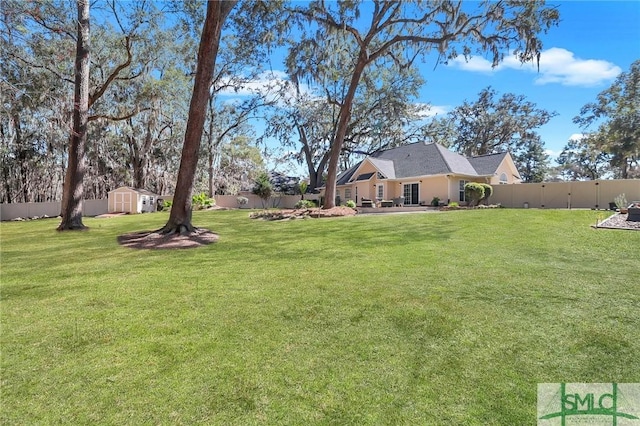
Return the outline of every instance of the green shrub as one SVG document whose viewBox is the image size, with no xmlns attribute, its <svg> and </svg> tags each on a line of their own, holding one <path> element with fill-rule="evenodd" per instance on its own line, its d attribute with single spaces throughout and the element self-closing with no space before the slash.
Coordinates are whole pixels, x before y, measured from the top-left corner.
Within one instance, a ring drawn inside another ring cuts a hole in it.
<svg viewBox="0 0 640 426">
<path fill-rule="evenodd" d="M 170 209 L 171 208 L 173 203 L 172 200 L 164 200 L 164 208 Z"/>
<path fill-rule="evenodd" d="M 298 188 L 303 198 L 306 192 L 308 187 L 308 183 L 305 181 L 301 181 L 299 184 L 299 188 Z"/>
<path fill-rule="evenodd" d="M 484 197 L 485 190 L 481 183 L 474 182 L 470 182 L 464 185 L 465 195 L 467 198 L 469 206 L 476 206 Z"/>
<path fill-rule="evenodd" d="M 263 173 L 258 176 L 255 182 L 252 192 L 260 197 L 262 201 L 263 207 L 267 209 L 268 201 L 271 197 L 273 193 L 273 188 L 267 173 Z"/>
<path fill-rule="evenodd" d="M 300 200 L 295 204 L 294 209 L 306 209 L 313 208 L 315 207 L 315 203 L 311 200 Z"/>
<path fill-rule="evenodd" d="M 484 183 L 480 183 L 479 185 L 483 187 L 484 191 L 484 193 L 483 197 L 479 200 L 479 204 L 485 201 L 487 201 L 492 194 L 493 193 L 493 189 L 491 185 Z"/>
<path fill-rule="evenodd" d="M 346 205 L 346 207 L 352 208 L 356 208 L 356 202 L 353 200 L 348 200 L 345 205 Z"/>
<path fill-rule="evenodd" d="M 438 207 L 440 202 L 440 198 L 438 197 L 433 197 L 433 198 L 431 202 L 431 206 L 436 207 Z"/>
<path fill-rule="evenodd" d="M 457 208 L 459 207 L 459 203 L 457 202 L 450 202 L 448 205 L 448 207 L 453 208 Z"/>
<path fill-rule="evenodd" d="M 203 192 L 192 196 L 192 208 L 199 210 L 209 208 L 215 204 L 215 200 L 209 197 Z"/>
</svg>

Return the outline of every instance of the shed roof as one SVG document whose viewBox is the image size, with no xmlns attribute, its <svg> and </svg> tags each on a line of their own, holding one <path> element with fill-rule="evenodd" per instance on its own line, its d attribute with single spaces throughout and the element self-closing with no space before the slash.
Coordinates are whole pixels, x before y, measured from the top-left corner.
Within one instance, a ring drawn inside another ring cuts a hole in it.
<svg viewBox="0 0 640 426">
<path fill-rule="evenodd" d="M 123 190 L 127 190 L 135 192 L 142 195 L 157 196 L 157 194 L 156 194 L 144 189 L 133 188 L 128 186 L 123 186 L 108 192 L 110 193 Z"/>
</svg>

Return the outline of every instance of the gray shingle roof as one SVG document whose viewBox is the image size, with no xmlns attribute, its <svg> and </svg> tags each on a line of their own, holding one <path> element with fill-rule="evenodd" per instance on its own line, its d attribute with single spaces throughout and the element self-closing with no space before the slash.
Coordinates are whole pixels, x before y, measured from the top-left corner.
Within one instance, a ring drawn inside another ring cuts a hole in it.
<svg viewBox="0 0 640 426">
<path fill-rule="evenodd" d="M 504 152 L 503 153 L 491 154 L 469 158 L 469 161 L 474 168 L 478 174 L 486 175 L 495 173 L 501 162 L 502 162 L 508 153 Z"/>
<path fill-rule="evenodd" d="M 372 154 L 368 159 L 387 179 L 405 178 L 423 176 L 449 174 L 455 174 L 469 176 L 484 176 L 493 175 L 508 153 L 500 153 L 468 158 L 451 151 L 440 144 L 420 142 L 401 146 Z M 344 185 L 353 179 L 354 174 L 362 163 L 362 161 L 338 176 L 337 185 Z M 357 180 L 364 179 L 363 175 L 358 175 Z"/>
<path fill-rule="evenodd" d="M 391 160 L 387 160 L 373 157 L 369 157 L 369 159 L 377 168 L 384 177 L 388 179 L 393 179 L 396 177 L 395 168 L 394 162 Z"/>
<path fill-rule="evenodd" d="M 358 168 L 362 162 L 360 162 L 355 165 L 338 175 L 337 180 L 337 185 L 343 185 L 348 183 L 355 172 Z"/>
<path fill-rule="evenodd" d="M 392 161 L 394 165 L 396 178 L 403 178 L 415 176 L 420 176 L 444 174 L 457 174 L 473 176 L 492 174 L 495 170 L 485 173 L 486 166 L 482 171 L 476 170 L 470 160 L 463 156 L 449 150 L 441 145 L 432 143 L 426 144 L 421 142 L 405 145 L 384 151 L 378 152 L 371 156 L 375 159 Z M 496 168 L 499 163 L 497 161 Z"/>
</svg>

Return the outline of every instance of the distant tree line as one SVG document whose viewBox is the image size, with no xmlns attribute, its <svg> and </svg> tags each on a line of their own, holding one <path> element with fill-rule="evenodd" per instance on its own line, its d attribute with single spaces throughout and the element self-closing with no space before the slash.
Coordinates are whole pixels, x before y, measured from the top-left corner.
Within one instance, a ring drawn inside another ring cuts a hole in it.
<svg viewBox="0 0 640 426">
<path fill-rule="evenodd" d="M 195 50 L 203 17 L 200 8 L 190 8 L 190 2 L 126 2 L 107 0 L 92 4 L 90 45 L 91 55 L 88 78 L 88 100 L 83 185 L 84 198 L 104 198 L 109 190 L 125 185 L 147 189 L 160 194 L 174 192 L 187 118 L 196 58 Z M 76 2 L 62 0 L 40 1 L 6 0 L 2 2 L 0 20 L 2 59 L 0 63 L 0 202 L 30 202 L 60 200 L 69 163 L 69 136 L 73 133 L 74 91 L 74 62 L 79 36 L 76 32 Z M 265 165 L 248 119 L 262 103 L 255 95 L 233 104 L 227 103 L 218 93 L 240 87 L 260 70 L 254 65 L 263 59 L 258 55 L 246 55 L 244 62 L 233 37 L 228 37 L 220 58 L 210 96 L 196 182 L 197 190 L 212 194 L 235 190 L 241 186 L 248 187 Z M 241 75 L 238 70 L 254 67 L 252 72 Z"/>
<path fill-rule="evenodd" d="M 274 140 L 279 143 L 279 162 L 294 161 L 306 167 L 310 188 L 326 184 L 329 192 L 338 173 L 371 152 L 415 141 L 435 141 L 466 155 L 480 155 L 510 150 L 526 182 L 555 178 L 638 177 L 638 85 L 640 65 L 636 62 L 593 102 L 584 107 L 574 121 L 584 127 L 585 137 L 569 142 L 559 159 L 560 168 L 551 168 L 538 129 L 555 116 L 517 94 L 500 94 L 490 87 L 443 116 L 427 119 L 429 106 L 416 103 L 417 94 L 424 82 L 414 63 L 428 56 L 442 63 L 459 55 L 488 54 L 496 65 L 508 46 L 517 51 L 522 61 L 534 60 L 542 45 L 536 35 L 558 23 L 558 9 L 542 2 L 471 4 L 451 2 L 410 6 L 401 2 L 290 3 L 282 1 L 226 1 L 214 12 L 221 32 L 212 74 L 205 77 L 206 99 L 203 109 L 203 129 L 192 159 L 194 178 L 182 191 L 231 194 L 248 187 L 266 171 L 265 147 Z M 161 193 L 174 193 L 182 160 L 198 61 L 198 47 L 211 42 L 200 37 L 206 10 L 197 2 L 155 2 L 102 0 L 89 4 L 83 0 L 22 1 L 4 0 L 1 7 L 2 61 L 0 65 L 0 148 L 1 172 L 0 202 L 43 201 L 63 199 L 70 166 L 78 167 L 83 198 L 103 198 L 109 190 L 125 184 Z M 275 46 L 286 48 L 285 78 L 269 78 L 269 55 Z M 79 111 L 79 73 L 83 49 L 87 51 L 86 112 Z M 251 124 L 264 119 L 264 134 L 257 135 Z M 270 82 L 256 89 L 254 83 L 262 78 Z M 79 25 L 84 12 L 88 24 Z"/>
</svg>

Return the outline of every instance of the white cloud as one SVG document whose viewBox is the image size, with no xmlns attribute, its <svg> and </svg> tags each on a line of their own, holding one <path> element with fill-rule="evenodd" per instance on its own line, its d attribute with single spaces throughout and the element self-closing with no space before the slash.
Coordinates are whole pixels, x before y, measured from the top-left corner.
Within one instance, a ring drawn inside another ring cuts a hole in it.
<svg viewBox="0 0 640 426">
<path fill-rule="evenodd" d="M 536 79 L 536 84 L 558 83 L 569 86 L 595 86 L 614 79 L 622 72 L 621 68 L 605 60 L 587 59 L 576 58 L 574 54 L 566 49 L 558 48 L 552 48 L 542 52 L 540 63 L 540 70 L 541 76 Z"/>
<path fill-rule="evenodd" d="M 560 155 L 561 151 L 555 151 L 550 149 L 546 149 L 545 152 L 548 155 L 553 158 L 557 158 Z"/>
<path fill-rule="evenodd" d="M 436 105 L 432 105 L 424 103 L 417 103 L 415 105 L 417 109 L 417 116 L 425 118 L 434 117 L 438 115 L 444 115 L 449 111 L 450 107 L 447 105 L 442 105 L 440 106 Z"/>
<path fill-rule="evenodd" d="M 465 71 L 490 73 L 497 70 L 499 68 L 492 68 L 492 63 L 486 59 L 482 57 L 477 56 L 471 57 L 466 60 L 461 54 L 449 62 L 449 66 L 454 66 L 461 69 Z"/>
<path fill-rule="evenodd" d="M 471 57 L 467 62 L 461 55 L 452 60 L 449 65 L 466 71 L 492 73 L 507 69 L 523 70 L 536 73 L 535 84 L 544 84 L 557 83 L 567 86 L 596 86 L 612 80 L 622 72 L 621 68 L 610 62 L 604 60 L 590 59 L 583 59 L 575 57 L 574 53 L 562 48 L 553 47 L 542 52 L 538 69 L 538 63 L 531 63 L 521 64 L 514 55 L 507 57 L 495 68 L 491 68 L 491 62 L 482 57 Z"/>
<path fill-rule="evenodd" d="M 285 73 L 281 71 L 270 71 L 259 74 L 253 78 L 249 79 L 241 76 L 224 78 L 219 85 L 221 88 L 220 95 L 238 97 L 272 93 L 276 88 L 289 82 Z"/>
<path fill-rule="evenodd" d="M 275 102 L 282 105 L 293 102 L 301 97 L 310 100 L 317 98 L 312 92 L 311 88 L 302 82 L 299 86 L 300 94 L 297 93 L 295 87 L 288 77 L 286 73 L 282 71 L 273 70 L 261 73 L 251 78 L 240 76 L 224 78 L 217 87 L 221 88 L 219 94 L 229 100 L 246 98 L 250 96 L 259 95 L 265 98 L 271 102 Z"/>
<path fill-rule="evenodd" d="M 569 140 L 572 140 L 579 141 L 587 137 L 587 135 L 583 133 L 575 133 L 570 135 Z"/>
</svg>

